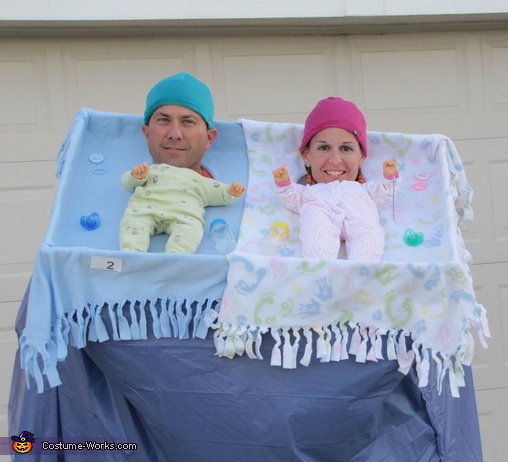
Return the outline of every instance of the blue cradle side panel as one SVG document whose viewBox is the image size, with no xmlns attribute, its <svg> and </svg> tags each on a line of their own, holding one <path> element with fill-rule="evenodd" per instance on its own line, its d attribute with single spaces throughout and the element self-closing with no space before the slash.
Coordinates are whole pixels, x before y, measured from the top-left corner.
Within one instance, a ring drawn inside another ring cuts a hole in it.
<svg viewBox="0 0 508 462">
<path fill-rule="evenodd" d="M 68 148 L 60 161 L 62 172 L 52 217 L 45 243 L 57 247 L 88 247 L 94 249 L 119 250 L 118 240 L 119 224 L 130 196 L 121 186 L 121 175 L 138 163 L 151 161 L 141 129 L 142 117 L 133 115 L 106 113 L 82 109 L 76 116 L 66 141 Z M 211 148 L 205 154 L 203 164 L 217 180 L 228 183 L 236 181 L 247 185 L 248 173 L 248 162 L 242 128 L 238 123 L 217 121 L 215 125 L 219 133 Z M 205 230 L 208 231 L 209 223 L 216 218 L 223 218 L 229 223 L 236 237 L 239 228 L 245 197 L 228 206 L 222 207 L 207 207 L 205 217 Z M 96 211 L 101 216 L 101 226 L 93 231 L 85 230 L 80 224 L 80 216 L 87 216 Z M 216 254 L 207 231 L 197 254 Z M 167 235 L 153 237 L 150 252 L 162 252 Z M 96 165 L 89 160 L 92 154 L 100 154 L 104 159 L 99 165 L 107 173 L 95 174 Z"/>
</svg>

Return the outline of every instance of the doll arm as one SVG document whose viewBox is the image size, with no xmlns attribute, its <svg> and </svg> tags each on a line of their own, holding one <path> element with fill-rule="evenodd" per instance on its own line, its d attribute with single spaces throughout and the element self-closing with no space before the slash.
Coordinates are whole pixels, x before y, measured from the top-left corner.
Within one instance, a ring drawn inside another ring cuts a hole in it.
<svg viewBox="0 0 508 462">
<path fill-rule="evenodd" d="M 131 169 L 131 173 L 132 177 L 138 180 L 142 180 L 146 178 L 148 174 L 149 167 L 147 163 L 145 162 L 144 162 L 136 166 Z"/>
<path fill-rule="evenodd" d="M 282 166 L 272 171 L 272 173 L 275 183 L 280 184 L 287 183 L 290 179 L 289 173 L 287 167 L 288 166 Z"/>
<path fill-rule="evenodd" d="M 272 171 L 272 173 L 275 183 L 275 192 L 284 207 L 298 214 L 299 210 L 304 201 L 303 198 L 305 188 L 304 186 L 293 182 L 290 177 L 287 166 L 282 166 Z"/>
<path fill-rule="evenodd" d="M 122 185 L 125 190 L 131 193 L 139 186 L 143 186 L 147 177 L 147 173 L 142 173 L 145 169 L 144 164 L 146 165 L 146 171 L 148 171 L 148 165 L 145 163 L 136 166 L 132 169 L 127 171 L 122 175 L 121 182 Z M 138 179 L 133 175 L 140 176 L 142 177 Z"/>
<path fill-rule="evenodd" d="M 390 160 L 383 162 L 383 176 L 379 181 L 373 182 L 368 182 L 363 185 L 366 190 L 373 200 L 377 208 L 380 209 L 384 207 L 392 201 L 394 196 L 397 194 L 401 181 L 397 165 L 396 159 L 390 159 Z"/>
<path fill-rule="evenodd" d="M 391 180 L 397 178 L 399 176 L 397 163 L 395 158 L 383 162 L 383 175 L 385 179 Z"/>
<path fill-rule="evenodd" d="M 231 196 L 236 197 L 241 197 L 247 188 L 243 185 L 239 183 L 235 182 L 232 182 L 227 189 L 227 191 Z"/>
<path fill-rule="evenodd" d="M 220 206 L 234 203 L 238 198 L 242 196 L 246 189 L 246 187 L 238 182 L 234 182 L 230 184 L 218 181 L 214 179 L 204 177 L 197 175 L 198 179 L 199 177 L 196 191 L 203 201 L 205 207 L 210 206 Z"/>
</svg>

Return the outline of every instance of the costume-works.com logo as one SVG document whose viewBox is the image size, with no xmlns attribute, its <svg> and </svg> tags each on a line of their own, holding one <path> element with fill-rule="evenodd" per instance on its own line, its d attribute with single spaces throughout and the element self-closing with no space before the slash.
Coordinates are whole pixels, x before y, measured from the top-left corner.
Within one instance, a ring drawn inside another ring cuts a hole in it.
<svg viewBox="0 0 508 462">
<path fill-rule="evenodd" d="M 33 434 L 27 431 L 23 431 L 19 436 L 10 436 L 13 442 L 12 447 L 16 452 L 21 453 L 28 453 L 32 449 L 34 441 Z"/>
</svg>

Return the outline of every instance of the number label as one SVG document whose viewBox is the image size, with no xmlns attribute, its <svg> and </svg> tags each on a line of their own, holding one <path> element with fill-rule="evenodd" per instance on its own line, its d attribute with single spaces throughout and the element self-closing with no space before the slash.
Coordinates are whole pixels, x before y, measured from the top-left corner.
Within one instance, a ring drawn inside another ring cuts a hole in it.
<svg viewBox="0 0 508 462">
<path fill-rule="evenodd" d="M 91 262 L 90 267 L 92 268 L 106 270 L 121 272 L 122 270 L 122 259 L 118 258 L 114 258 L 99 256 L 91 256 Z"/>
</svg>

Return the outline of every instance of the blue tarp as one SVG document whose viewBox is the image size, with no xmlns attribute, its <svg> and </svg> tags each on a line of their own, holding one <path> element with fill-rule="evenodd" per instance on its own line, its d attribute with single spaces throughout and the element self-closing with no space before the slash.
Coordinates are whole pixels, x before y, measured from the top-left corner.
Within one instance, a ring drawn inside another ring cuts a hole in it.
<svg viewBox="0 0 508 462">
<path fill-rule="evenodd" d="M 406 375 L 399 373 L 397 360 L 357 364 L 353 358 L 337 363 L 311 363 L 308 368 L 288 370 L 270 366 L 269 361 L 254 361 L 242 356 L 232 360 L 214 357 L 215 349 L 210 333 L 207 339 L 151 339 L 143 341 L 108 341 L 104 343 L 91 343 L 83 350 L 71 348 L 67 359 L 58 366 L 63 384 L 39 394 L 34 387 L 26 389 L 24 374 L 17 366 L 14 372 L 10 403 L 10 433 L 17 434 L 24 430 L 32 432 L 36 437 L 83 437 L 126 443 L 137 443 L 137 451 L 104 452 L 87 455 L 95 461 L 260 462 L 312 461 L 317 462 L 480 462 L 482 458 L 477 412 L 471 370 L 466 366 L 466 386 L 461 388 L 461 398 L 452 398 L 446 381 L 442 394 L 437 394 L 434 365 L 428 387 L 419 389 L 414 368 Z M 32 456 L 30 460 L 61 461 L 83 460 L 83 455 L 67 455 L 63 459 L 53 456 Z M 23 302 L 17 324 L 18 335 L 24 324 L 27 302 Z M 273 345 L 267 338 L 261 350 L 268 356 Z M 19 454 L 14 460 L 25 460 L 27 456 Z"/>
<path fill-rule="evenodd" d="M 289 370 L 270 366 L 269 361 L 254 361 L 242 356 L 231 360 L 214 356 L 215 348 L 210 334 L 206 340 L 152 339 L 141 341 L 108 341 L 102 344 L 90 342 L 84 350 L 69 349 L 69 356 L 58 367 L 63 384 L 39 394 L 35 387 L 26 388 L 24 374 L 17 365 L 14 372 L 9 409 L 11 435 L 30 430 L 36 437 L 93 437 L 97 441 L 118 441 L 124 443 L 137 443 L 137 451 L 103 452 L 87 456 L 95 461 L 250 462 L 381 462 L 478 462 L 483 461 L 471 368 L 466 367 L 466 386 L 462 388 L 460 398 L 452 398 L 446 380 L 442 394 L 437 394 L 434 365 L 428 387 L 419 389 L 414 368 L 406 376 L 398 372 L 398 361 L 383 361 L 358 364 L 353 358 L 336 363 L 311 362 L 310 366 Z M 84 456 L 67 454 L 64 459 L 55 456 L 32 456 L 30 460 L 53 461 L 82 461 Z M 17 324 L 18 335 L 24 324 L 27 302 L 23 302 Z M 261 349 L 268 356 L 273 345 L 268 338 Z M 14 461 L 24 460 L 29 456 L 19 454 Z"/>
</svg>

